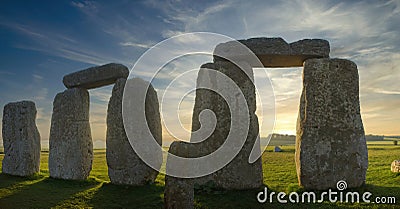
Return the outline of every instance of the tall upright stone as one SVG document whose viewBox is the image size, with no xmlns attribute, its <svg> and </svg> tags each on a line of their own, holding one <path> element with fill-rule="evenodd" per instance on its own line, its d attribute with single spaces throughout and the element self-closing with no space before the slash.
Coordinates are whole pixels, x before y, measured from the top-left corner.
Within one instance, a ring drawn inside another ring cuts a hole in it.
<svg viewBox="0 0 400 209">
<path fill-rule="evenodd" d="M 154 182 L 158 174 L 158 172 L 147 165 L 134 151 L 127 137 L 124 126 L 122 112 L 122 102 L 125 84 L 127 80 L 123 78 L 117 80 L 113 88 L 111 97 L 108 105 L 107 118 L 106 155 L 108 168 L 108 172 L 111 182 L 116 184 L 139 185 L 143 185 L 150 182 Z M 133 82 L 133 85 L 144 88 L 148 85 L 150 86 L 147 92 L 146 103 L 146 116 L 149 128 L 153 136 L 161 147 L 162 140 L 161 123 L 159 110 L 159 106 L 156 92 L 152 86 L 146 82 L 138 78 L 134 78 L 128 82 Z M 161 152 L 159 153 L 150 153 L 153 155 L 159 157 L 160 165 L 161 167 L 162 157 Z M 145 137 L 143 136 L 135 135 L 134 137 Z"/>
<path fill-rule="evenodd" d="M 228 137 L 232 137 L 230 140 L 240 141 L 240 135 L 232 136 L 233 132 L 238 131 L 245 135 L 245 141 L 238 154 L 223 168 L 208 176 L 201 178 L 197 181 L 201 184 L 211 180 L 219 187 L 227 189 L 246 189 L 257 188 L 262 185 L 262 167 L 260 158 L 253 163 L 249 163 L 249 158 L 252 151 L 253 147 L 260 152 L 260 146 L 258 138 L 259 134 L 257 116 L 255 115 L 256 103 L 255 87 L 253 81 L 253 72 L 251 66 L 242 65 L 240 69 L 237 65 L 227 61 L 217 61 L 214 63 L 209 63 L 202 66 L 198 76 L 197 83 L 196 98 L 193 112 L 192 125 L 192 131 L 195 132 L 199 130 L 202 125 L 206 125 L 208 119 L 200 123 L 200 114 L 205 110 L 210 110 L 215 113 L 216 119 L 215 128 L 211 135 L 201 142 L 196 141 L 196 137 L 192 136 L 191 141 L 196 142 L 203 156 L 208 155 L 215 151 L 225 143 Z M 224 80 L 218 80 L 218 74 L 222 74 L 238 86 L 240 92 L 233 92 Z M 242 119 L 233 122 L 231 113 L 235 113 L 242 112 L 246 107 L 249 113 Z M 238 94 L 243 94 L 246 104 L 238 105 Z M 232 92 L 224 98 L 218 94 L 222 92 Z M 248 119 L 248 124 L 243 122 Z M 204 89 L 205 86 L 210 89 Z"/>
<path fill-rule="evenodd" d="M 2 132 L 4 151 L 4 158 L 2 162 L 2 172 L 8 174 L 20 176 L 28 176 L 38 172 L 40 167 L 40 152 L 41 148 L 40 141 L 40 135 L 35 122 L 37 111 L 34 102 L 28 101 L 20 101 L 22 102 L 17 102 L 6 104 L 3 111 Z"/>
<path fill-rule="evenodd" d="M 365 183 L 366 173 L 368 165 L 368 156 L 366 142 L 363 125 L 360 113 L 359 94 L 359 81 L 358 72 L 356 64 L 348 60 L 323 58 L 325 59 L 314 59 L 306 60 L 304 64 L 303 79 L 303 89 L 300 102 L 300 107 L 297 125 L 296 150 L 295 157 L 299 184 L 308 189 L 324 190 L 330 188 L 335 188 L 338 181 L 343 180 L 347 182 L 348 187 L 359 187 Z"/>
<path fill-rule="evenodd" d="M 187 163 L 179 164 L 175 164 L 171 162 L 172 158 L 168 158 L 166 165 L 167 174 L 165 177 L 164 203 L 164 209 L 179 209 L 183 208 L 188 209 L 194 208 L 194 180 L 189 178 L 181 178 L 167 175 L 171 169 L 190 169 Z M 170 144 L 169 153 L 180 157 L 189 158 L 199 157 L 199 153 L 198 146 L 196 144 L 179 141 L 175 141 Z"/>
<path fill-rule="evenodd" d="M 63 179 L 82 180 L 88 177 L 92 167 L 93 153 L 93 145 L 89 120 L 89 95 L 87 89 L 76 88 L 72 88 L 56 95 L 53 104 L 53 113 L 51 121 L 51 126 L 49 142 L 50 147 L 49 152 L 49 167 L 50 177 Z"/>
</svg>

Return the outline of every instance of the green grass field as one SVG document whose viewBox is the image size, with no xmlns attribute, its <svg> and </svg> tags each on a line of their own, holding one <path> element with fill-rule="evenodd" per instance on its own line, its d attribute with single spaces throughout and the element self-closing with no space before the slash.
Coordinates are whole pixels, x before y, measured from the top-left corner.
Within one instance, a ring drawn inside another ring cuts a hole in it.
<svg viewBox="0 0 400 209">
<path fill-rule="evenodd" d="M 82 181 L 68 181 L 49 178 L 47 161 L 48 153 L 42 153 L 40 174 L 27 178 L 18 177 L 0 174 L 0 208 L 163 208 L 164 175 L 160 174 L 154 184 L 138 187 L 114 185 L 109 182 L 105 157 L 105 150 L 95 150 L 93 169 L 88 180 Z M 391 143 L 377 143 L 369 142 L 369 168 L 367 174 L 367 184 L 363 187 L 356 190 L 362 192 L 368 191 L 372 193 L 371 201 L 378 196 L 395 197 L 397 203 L 384 205 L 368 203 L 330 203 L 326 202 L 313 204 L 291 204 L 267 203 L 261 204 L 257 202 L 256 195 L 263 189 L 242 191 L 222 191 L 212 188 L 203 189 L 195 193 L 195 208 L 314 208 L 357 208 L 361 207 L 372 208 L 400 208 L 400 175 L 390 172 L 390 163 L 394 160 L 400 158 L 400 146 L 395 146 Z M 304 191 L 297 184 L 297 180 L 294 159 L 294 145 L 282 146 L 283 152 L 278 153 L 272 152 L 273 147 L 269 147 L 263 155 L 264 184 L 268 187 L 269 191 L 284 192 L 288 193 L 293 191 L 300 192 Z M 4 157 L 1 153 L 0 160 Z"/>
</svg>

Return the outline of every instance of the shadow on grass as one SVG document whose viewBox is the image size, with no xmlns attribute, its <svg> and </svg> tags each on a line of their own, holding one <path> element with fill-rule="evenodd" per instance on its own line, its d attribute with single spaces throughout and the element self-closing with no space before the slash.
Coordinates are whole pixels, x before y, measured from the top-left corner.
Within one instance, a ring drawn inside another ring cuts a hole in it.
<svg viewBox="0 0 400 209">
<path fill-rule="evenodd" d="M 17 191 L 13 192 L 12 194 L 0 199 L 1 208 L 48 208 L 53 207 L 64 201 L 68 199 L 73 195 L 82 191 L 84 191 L 94 187 L 100 183 L 98 182 L 89 180 L 83 181 L 73 181 L 54 179 L 46 177 L 44 178 L 32 184 L 27 185 Z M 29 181 L 29 179 L 24 178 L 18 180 L 19 184 L 25 181 Z M 9 181 L 10 183 L 13 181 Z"/>
<path fill-rule="evenodd" d="M 164 186 L 157 184 L 151 184 L 137 187 L 120 185 L 114 185 L 110 183 L 102 182 L 95 178 L 90 178 L 84 181 L 76 181 L 56 179 L 41 175 L 37 175 L 29 177 L 22 177 L 12 176 L 4 174 L 0 174 L 0 193 L 4 193 L 0 197 L 0 208 L 48 208 L 57 207 L 61 208 L 82 207 L 107 208 L 163 208 L 163 198 Z"/>
<path fill-rule="evenodd" d="M 45 176 L 39 175 L 34 175 L 27 177 L 23 177 L 10 175 L 2 173 L 0 173 L 0 189 L 6 188 L 9 187 L 14 187 L 28 181 L 33 181 L 42 179 Z"/>
<path fill-rule="evenodd" d="M 159 184 L 151 184 L 137 187 L 120 185 L 114 185 L 110 183 L 103 183 L 93 178 L 85 181 L 71 181 L 54 179 L 39 175 L 26 178 L 10 176 L 4 174 L 0 174 L 0 190 L 7 186 L 11 189 L 17 185 L 22 185 L 8 195 L 0 199 L 0 208 L 34 208 L 69 207 L 118 208 L 163 208 L 163 195 L 164 187 Z M 290 203 L 282 204 L 277 202 L 276 195 L 280 191 L 276 191 L 268 189 L 268 194 L 275 192 L 274 202 L 270 203 L 268 198 L 264 204 L 257 201 L 257 196 L 259 192 L 264 191 L 264 187 L 252 190 L 233 191 L 219 190 L 211 186 L 208 188 L 198 189 L 195 194 L 195 208 L 216 208 L 220 209 L 227 208 L 283 208 L 287 209 L 294 208 L 356 208 L 360 207 L 373 208 L 400 208 L 398 204 L 391 204 L 383 205 L 363 203 L 331 203 L 326 201 L 322 203 L 302 203 L 298 204 Z M 373 194 L 370 199 L 372 203 L 375 197 L 396 197 L 396 201 L 400 201 L 400 191 L 399 187 L 379 186 L 368 184 L 364 186 L 356 189 L 350 189 L 344 191 L 358 191 L 359 193 L 370 192 Z M 285 193 L 296 192 L 302 194 L 304 189 L 294 184 L 290 184 L 286 189 Z M 319 197 L 321 191 L 316 191 L 317 197 Z"/>
<path fill-rule="evenodd" d="M 95 208 L 163 208 L 163 197 L 164 187 L 156 184 L 151 184 L 143 186 L 138 186 L 136 187 L 132 186 L 116 185 L 109 183 L 105 183 L 96 191 L 95 191 L 89 203 L 89 205 Z"/>
<path fill-rule="evenodd" d="M 366 185 L 358 190 L 358 191 L 363 192 L 368 192 L 372 193 L 371 199 L 373 200 L 376 197 L 396 197 L 397 207 L 400 208 L 400 191 L 399 187 L 381 186 L 374 185 L 370 184 L 368 184 Z"/>
</svg>

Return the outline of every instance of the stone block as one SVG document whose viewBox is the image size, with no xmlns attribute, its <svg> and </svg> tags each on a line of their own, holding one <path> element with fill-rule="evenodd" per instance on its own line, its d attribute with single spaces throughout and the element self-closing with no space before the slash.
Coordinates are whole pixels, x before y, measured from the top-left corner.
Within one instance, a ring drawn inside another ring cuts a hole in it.
<svg viewBox="0 0 400 209">
<path fill-rule="evenodd" d="M 21 176 L 28 176 L 39 172 L 40 164 L 40 152 L 41 150 L 40 135 L 35 122 L 37 112 L 35 103 L 30 101 L 23 101 L 19 102 L 15 102 L 5 105 L 3 112 L 2 129 L 2 134 L 4 150 L 4 157 L 2 163 L 2 172 L 7 174 Z"/>
<path fill-rule="evenodd" d="M 356 64 L 348 60 L 338 59 L 326 59 L 312 59 L 305 61 L 303 76 L 303 89 L 300 101 L 300 107 L 297 124 L 296 149 L 295 157 L 299 184 L 308 189 L 324 190 L 330 188 L 336 188 L 336 183 L 341 180 L 346 181 L 349 188 L 359 187 L 365 183 L 367 167 L 368 167 L 368 154 L 363 125 L 360 112 L 359 93 L 359 81 L 358 72 Z"/>
<path fill-rule="evenodd" d="M 86 179 L 89 175 L 92 167 L 93 153 L 93 145 L 89 120 L 89 95 L 87 90 L 79 88 L 65 90 L 65 91 L 56 95 L 53 104 L 53 112 L 51 120 L 51 126 L 49 142 L 49 167 L 50 177 L 63 179 L 80 180 Z"/>
<path fill-rule="evenodd" d="M 127 78 L 129 74 L 129 71 L 127 67 L 123 65 L 114 63 L 110 63 L 105 65 L 93 67 L 83 70 L 66 75 L 63 77 L 63 81 L 64 85 L 68 88 L 81 88 L 90 89 L 104 86 L 115 83 L 116 80 L 120 78 Z"/>
</svg>

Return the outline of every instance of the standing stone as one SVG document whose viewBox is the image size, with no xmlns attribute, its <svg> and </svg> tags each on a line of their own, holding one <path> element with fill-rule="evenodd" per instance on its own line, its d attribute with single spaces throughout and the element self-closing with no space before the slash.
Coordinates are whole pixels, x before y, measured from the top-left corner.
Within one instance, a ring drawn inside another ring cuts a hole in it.
<svg viewBox="0 0 400 209">
<path fill-rule="evenodd" d="M 3 112 L 2 129 L 2 133 L 4 149 L 4 158 L 2 162 L 2 172 L 8 174 L 20 176 L 28 176 L 39 172 L 40 164 L 40 149 L 41 151 L 40 136 L 35 122 L 37 110 L 34 102 L 28 101 L 22 101 L 20 102 L 10 103 L 5 106 Z"/>
<path fill-rule="evenodd" d="M 126 134 L 123 122 L 122 111 L 122 101 L 126 79 L 118 79 L 112 91 L 112 95 L 108 104 L 107 119 L 106 155 L 108 168 L 108 172 L 111 182 L 115 184 L 142 185 L 150 182 L 154 182 L 159 172 L 150 167 L 140 159 L 131 146 Z M 146 99 L 146 117 L 151 131 L 154 137 L 161 146 L 161 139 L 162 141 L 161 124 L 157 95 L 157 93 L 150 84 Z M 141 84 L 146 81 L 136 78 L 128 82 L 135 82 Z M 162 161 L 162 157 L 161 153 L 151 153 L 155 155 L 159 155 L 160 161 Z M 143 136 L 135 136 L 139 138 Z M 147 85 L 141 85 L 144 87 Z"/>
<path fill-rule="evenodd" d="M 226 189 L 249 189 L 261 187 L 263 180 L 261 158 L 252 163 L 249 163 L 249 156 L 254 146 L 256 151 L 261 152 L 258 138 L 259 134 L 257 116 L 255 115 L 256 103 L 255 87 L 253 83 L 253 72 L 250 66 L 240 68 L 232 63 L 225 61 L 217 61 L 214 63 L 209 63 L 202 66 L 198 76 L 197 83 L 196 98 L 193 112 L 192 127 L 192 131 L 195 132 L 199 130 L 201 126 L 206 124 L 208 120 L 204 121 L 201 125 L 199 118 L 201 112 L 208 109 L 214 112 L 217 120 L 215 129 L 209 137 L 200 143 L 197 143 L 203 156 L 207 155 L 215 151 L 223 145 L 232 130 L 243 130 L 243 134 L 247 137 L 243 146 L 237 155 L 224 167 L 220 170 L 208 176 L 198 179 L 196 183 L 203 184 L 211 180 L 218 187 Z M 217 72 L 221 73 L 226 76 L 238 86 L 241 92 L 236 92 L 226 97 L 227 101 L 217 93 L 225 91 L 230 91 L 223 81 L 217 80 Z M 231 110 L 235 113 L 243 111 L 245 107 L 248 108 L 248 113 L 243 120 L 233 122 L 231 128 Z M 248 107 L 238 105 L 237 94 L 243 94 Z M 210 90 L 199 88 L 199 86 L 207 86 L 218 91 L 216 93 Z M 248 128 L 241 123 L 245 120 L 249 120 Z M 196 137 L 192 136 L 191 141 L 196 143 Z M 234 140 L 238 141 L 241 136 L 237 136 Z M 210 69 L 205 71 L 204 69 Z"/>
<path fill-rule="evenodd" d="M 396 173 L 400 173 L 400 160 L 394 160 L 391 165 L 391 171 Z"/>
<path fill-rule="evenodd" d="M 49 167 L 50 177 L 56 178 L 67 179 L 82 180 L 88 177 L 92 167 L 93 151 L 93 147 L 91 135 L 91 131 L 89 121 L 89 95 L 87 90 L 79 88 L 65 90 L 65 91 L 56 95 L 53 105 L 53 113 L 51 121 L 51 126 L 49 142 L 50 147 L 49 154 Z"/>
<path fill-rule="evenodd" d="M 250 189 L 259 188 L 263 183 L 262 163 L 260 157 L 254 163 L 249 163 L 250 154 L 254 146 L 256 152 L 261 152 L 258 138 L 259 136 L 259 128 L 258 119 L 255 113 L 256 109 L 256 98 L 253 71 L 251 66 L 245 67 L 241 66 L 242 69 L 230 62 L 216 62 L 216 69 L 229 77 L 238 85 L 244 96 L 247 102 L 247 107 L 236 106 L 226 107 L 221 107 L 224 109 L 220 113 L 223 113 L 222 117 L 226 117 L 221 120 L 221 122 L 223 129 L 217 131 L 221 131 L 222 134 L 228 134 L 231 128 L 230 126 L 231 121 L 227 112 L 232 107 L 234 112 L 241 111 L 245 108 L 248 108 L 249 112 L 247 119 L 249 119 L 249 125 L 245 143 L 236 157 L 223 168 L 215 173 L 215 184 L 220 187 L 227 189 Z M 235 127 L 235 123 L 233 128 L 240 129 L 244 129 L 241 124 L 236 124 L 240 127 Z M 237 102 L 235 97 L 233 97 L 230 104 L 234 104 Z M 222 98 L 220 96 L 218 102 L 220 102 Z M 217 102 L 215 105 L 219 106 Z"/>
<path fill-rule="evenodd" d="M 164 206 L 165 209 L 179 209 L 183 208 L 188 209 L 194 208 L 194 180 L 192 179 L 179 178 L 167 175 L 165 177 Z M 174 141 L 170 146 L 169 153 L 182 157 L 188 158 L 197 157 L 196 144 L 193 144 L 181 141 Z M 167 174 L 169 169 L 177 169 L 176 163 L 172 168 L 171 165 L 171 158 L 168 158 L 166 166 L 167 168 Z M 189 167 L 186 165 L 180 165 L 178 169 L 186 169 Z"/>
<path fill-rule="evenodd" d="M 324 190 L 330 188 L 336 188 L 336 183 L 341 180 L 346 181 L 349 188 L 359 187 L 365 183 L 366 173 L 368 165 L 368 156 L 366 142 L 363 125 L 360 113 L 359 94 L 359 81 L 358 72 L 356 64 L 350 61 L 341 59 L 311 59 L 305 61 L 303 75 L 303 89 L 301 97 L 299 114 L 297 123 L 296 152 L 295 157 L 299 184 L 308 189 Z"/>
</svg>

